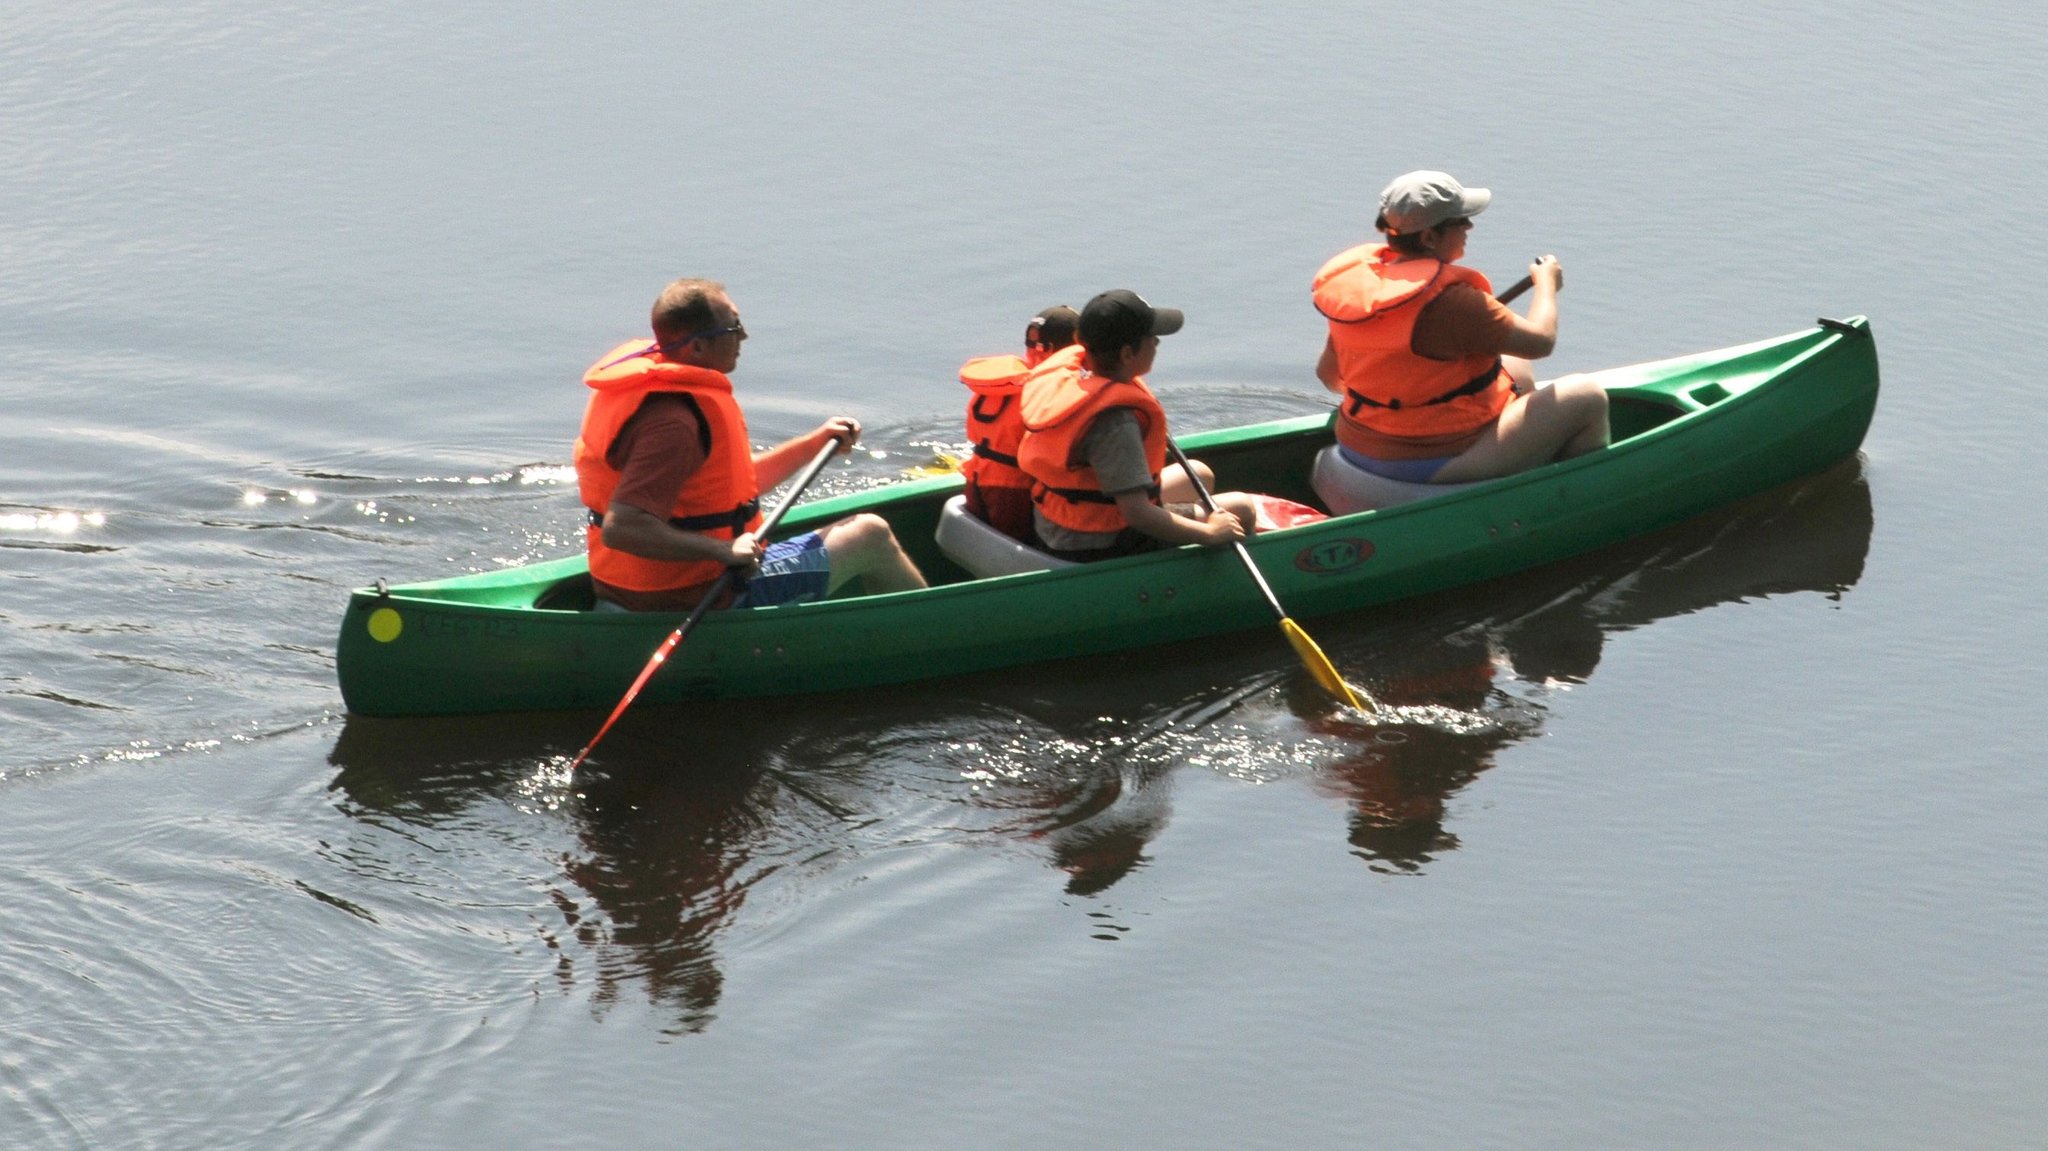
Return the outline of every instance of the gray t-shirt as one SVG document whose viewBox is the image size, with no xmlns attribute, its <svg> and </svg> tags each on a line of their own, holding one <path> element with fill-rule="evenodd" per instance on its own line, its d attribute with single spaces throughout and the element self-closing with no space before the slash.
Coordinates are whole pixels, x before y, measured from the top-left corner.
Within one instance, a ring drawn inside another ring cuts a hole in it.
<svg viewBox="0 0 2048 1151">
<path fill-rule="evenodd" d="M 1154 481 L 1145 456 L 1143 433 L 1134 410 L 1127 408 L 1113 408 L 1096 416 L 1081 439 L 1077 453 L 1095 473 L 1099 488 L 1108 495 L 1149 488 Z M 1120 533 L 1077 532 L 1054 523 L 1034 509 L 1034 526 L 1040 540 L 1049 548 L 1067 552 L 1113 547 Z"/>
</svg>

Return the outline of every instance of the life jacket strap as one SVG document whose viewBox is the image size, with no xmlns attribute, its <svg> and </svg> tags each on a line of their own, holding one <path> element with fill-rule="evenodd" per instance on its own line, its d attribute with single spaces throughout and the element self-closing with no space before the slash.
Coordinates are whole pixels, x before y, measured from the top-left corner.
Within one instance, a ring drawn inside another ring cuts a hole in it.
<svg viewBox="0 0 2048 1151">
<path fill-rule="evenodd" d="M 669 525 L 680 530 L 700 532 L 724 529 L 738 533 L 744 530 L 758 512 L 759 500 L 751 500 L 725 512 L 708 513 L 683 517 L 673 517 L 668 520 Z M 586 508 L 589 526 L 601 528 L 604 518 L 603 513 L 593 509 Z"/>
<path fill-rule="evenodd" d="M 997 398 L 994 411 L 984 411 L 984 406 L 992 397 L 977 393 L 970 406 L 970 413 L 978 422 L 989 423 L 1001 417 L 1013 403 L 1015 397 L 1008 395 Z"/>
<path fill-rule="evenodd" d="M 1444 404 L 1465 396 L 1482 393 L 1492 386 L 1502 369 L 1501 362 L 1497 357 L 1485 371 L 1457 387 L 1414 406 L 1423 407 Z M 1365 395 L 1354 389 L 1346 388 L 1350 403 L 1347 409 L 1348 414 L 1355 415 L 1363 406 L 1391 410 L 1399 410 L 1412 405 L 1404 405 L 1398 398 L 1384 402 Z"/>
<path fill-rule="evenodd" d="M 1116 503 L 1115 497 L 1096 489 L 1079 489 L 1054 487 L 1040 483 L 1034 485 L 1033 493 L 1036 500 L 1043 492 L 1060 496 L 1070 502 L 1112 505 Z M 1149 486 L 1146 490 L 1148 498 L 1156 503 L 1162 494 L 1162 487 L 1156 483 Z"/>
<path fill-rule="evenodd" d="M 975 444 L 972 451 L 974 456 L 992 461 L 999 464 L 1013 468 L 1020 467 L 1016 456 L 998 451 L 992 448 L 987 441 L 982 441 Z"/>
</svg>

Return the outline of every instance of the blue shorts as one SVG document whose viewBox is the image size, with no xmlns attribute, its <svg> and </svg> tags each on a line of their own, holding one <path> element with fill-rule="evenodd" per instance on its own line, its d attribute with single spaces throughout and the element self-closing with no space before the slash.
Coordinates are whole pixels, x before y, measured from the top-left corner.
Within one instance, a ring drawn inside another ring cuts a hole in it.
<svg viewBox="0 0 2048 1151">
<path fill-rule="evenodd" d="M 1455 457 L 1441 457 L 1391 460 L 1365 456 L 1339 444 L 1339 454 L 1344 462 L 1362 471 L 1395 481 L 1409 483 L 1430 483 L 1438 471 Z"/>
<path fill-rule="evenodd" d="M 781 604 L 809 602 L 825 598 L 829 590 L 829 559 L 821 533 L 811 532 L 790 539 L 768 544 L 763 562 L 744 580 L 744 589 L 731 605 L 736 608 L 774 606 Z"/>
</svg>

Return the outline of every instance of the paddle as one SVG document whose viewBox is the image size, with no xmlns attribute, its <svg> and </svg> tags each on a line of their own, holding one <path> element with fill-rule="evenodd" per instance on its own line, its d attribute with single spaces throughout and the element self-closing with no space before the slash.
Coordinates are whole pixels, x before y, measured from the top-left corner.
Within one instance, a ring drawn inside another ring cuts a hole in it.
<svg viewBox="0 0 2048 1151">
<path fill-rule="evenodd" d="M 1284 635 L 1316 682 L 1337 699 L 1359 710 L 1376 711 L 1378 705 L 1349 686 L 1311 637 L 1288 617 L 1273 591 L 1241 540 L 1231 545 L 1279 622 Z M 1217 510 L 1217 505 L 1176 442 L 1169 436 L 1167 446 L 1174 461 L 1180 465 L 1194 488 L 1205 511 L 1212 514 Z"/>
<path fill-rule="evenodd" d="M 722 599 L 742 569 L 728 566 L 689 615 L 655 651 L 593 738 L 578 754 L 567 769 L 572 773 L 587 758 L 674 649 L 714 604 Z M 841 445 L 840 439 L 833 437 L 797 477 L 782 501 L 772 508 L 755 532 L 756 537 L 764 540 Z"/>
</svg>

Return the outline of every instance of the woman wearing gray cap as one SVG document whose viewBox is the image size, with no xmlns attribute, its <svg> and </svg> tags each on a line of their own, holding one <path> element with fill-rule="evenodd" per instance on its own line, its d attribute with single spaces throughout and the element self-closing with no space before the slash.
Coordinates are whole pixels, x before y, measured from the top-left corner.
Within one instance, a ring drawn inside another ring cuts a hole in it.
<svg viewBox="0 0 2048 1151">
<path fill-rule="evenodd" d="M 1464 187 L 1447 173 L 1424 170 L 1400 175 L 1382 191 L 1375 226 L 1386 235 L 1385 245 L 1361 244 L 1328 261 L 1314 279 L 1313 298 L 1330 329 L 1316 372 L 1323 384 L 1341 397 L 1337 423 L 1338 454 L 1349 467 L 1410 483 L 1458 483 L 1506 475 L 1597 449 L 1609 441 L 1606 394 L 1593 380 L 1576 375 L 1536 388 L 1530 361 L 1550 354 L 1555 345 L 1561 265 L 1545 255 L 1530 266 L 1533 294 L 1526 318 L 1494 299 L 1486 276 L 1455 263 L 1463 257 L 1473 218 L 1490 204 L 1490 190 Z"/>
</svg>

